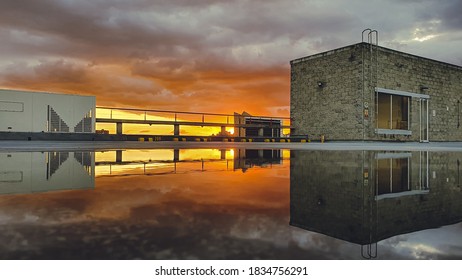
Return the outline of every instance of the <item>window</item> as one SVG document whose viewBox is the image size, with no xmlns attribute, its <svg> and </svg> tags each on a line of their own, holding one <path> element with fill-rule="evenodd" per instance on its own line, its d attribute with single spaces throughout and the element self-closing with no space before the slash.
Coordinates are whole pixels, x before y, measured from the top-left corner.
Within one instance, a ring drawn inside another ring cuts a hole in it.
<svg viewBox="0 0 462 280">
<path fill-rule="evenodd" d="M 406 96 L 397 95 L 378 92 L 377 95 L 376 112 L 377 120 L 377 128 L 382 129 L 405 130 L 409 130 L 409 105 L 410 97 Z"/>
</svg>

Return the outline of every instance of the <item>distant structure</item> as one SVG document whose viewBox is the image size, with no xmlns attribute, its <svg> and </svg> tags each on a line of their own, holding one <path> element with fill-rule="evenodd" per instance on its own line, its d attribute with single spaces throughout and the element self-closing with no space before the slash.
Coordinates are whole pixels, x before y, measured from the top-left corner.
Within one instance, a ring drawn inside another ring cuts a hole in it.
<svg viewBox="0 0 462 280">
<path fill-rule="evenodd" d="M 390 140 L 411 141 L 462 141 L 461 110 L 460 103 L 462 99 L 462 67 L 401 52 L 378 46 L 372 30 L 368 35 L 369 41 L 297 59 L 291 61 L 291 88 L 290 95 L 291 101 L 292 135 L 307 135 L 311 138 L 318 139 L 323 136 L 328 140 Z"/>
<path fill-rule="evenodd" d="M 242 114 L 234 113 L 234 124 L 242 124 L 249 125 L 249 127 L 236 127 L 235 131 L 234 136 L 241 137 L 281 137 L 281 128 L 283 123 L 282 120 L 278 119 L 262 117 L 254 117 L 248 113 L 244 111 Z"/>
<path fill-rule="evenodd" d="M 76 133 L 95 133 L 95 118 L 96 98 L 93 96 L 87 96 L 36 92 L 0 89 L 0 132 L 58 132 L 65 133 L 69 132 Z"/>
</svg>

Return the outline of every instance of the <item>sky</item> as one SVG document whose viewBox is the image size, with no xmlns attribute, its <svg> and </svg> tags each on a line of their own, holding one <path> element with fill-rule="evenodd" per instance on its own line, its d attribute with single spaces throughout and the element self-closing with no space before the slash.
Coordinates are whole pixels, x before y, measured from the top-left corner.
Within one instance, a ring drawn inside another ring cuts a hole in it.
<svg viewBox="0 0 462 280">
<path fill-rule="evenodd" d="M 289 116 L 290 96 L 290 60 L 360 42 L 362 32 L 366 27 L 379 31 L 379 45 L 462 66 L 462 31 L 462 0 L 345 0 L 239 0 L 235 1 L 221 0 L 113 0 L 1 0 L 0 5 L 0 88 L 18 89 L 96 95 L 98 106 L 106 106 L 219 113 L 248 112 L 254 115 Z"/>
</svg>

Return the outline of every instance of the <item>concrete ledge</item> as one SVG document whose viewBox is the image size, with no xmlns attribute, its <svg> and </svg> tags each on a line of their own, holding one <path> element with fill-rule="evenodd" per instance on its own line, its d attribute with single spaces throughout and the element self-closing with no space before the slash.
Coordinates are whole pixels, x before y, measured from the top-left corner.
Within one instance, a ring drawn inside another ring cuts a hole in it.
<svg viewBox="0 0 462 280">
<path fill-rule="evenodd" d="M 194 136 L 156 135 L 123 134 L 107 134 L 85 133 L 50 133 L 42 132 L 38 133 L 26 132 L 0 132 L 0 140 L 38 141 L 134 141 L 147 142 L 170 141 L 181 141 L 212 142 L 224 142 L 225 139 L 230 142 L 297 142 L 308 141 L 307 136 L 294 136 L 289 138 L 283 137 L 274 137 L 276 138 L 262 136 L 246 137 L 235 137 L 213 136 Z"/>
<path fill-rule="evenodd" d="M 280 149 L 303 150 L 346 151 L 350 150 L 381 151 L 438 151 L 442 152 L 447 151 L 462 152 L 462 142 L 436 142 L 428 143 L 408 142 L 402 143 L 380 142 L 337 142 L 315 143 L 307 143 L 249 142 L 182 142 L 184 141 L 173 142 L 163 141 L 159 142 L 117 141 L 0 141 L 0 152 L 17 151 L 58 151 L 69 150 L 92 151 L 128 149 L 231 149 L 235 148 L 248 149 Z"/>
<path fill-rule="evenodd" d="M 375 129 L 375 133 L 377 134 L 390 135 L 412 135 L 412 131 L 408 130 L 392 129 Z"/>
</svg>

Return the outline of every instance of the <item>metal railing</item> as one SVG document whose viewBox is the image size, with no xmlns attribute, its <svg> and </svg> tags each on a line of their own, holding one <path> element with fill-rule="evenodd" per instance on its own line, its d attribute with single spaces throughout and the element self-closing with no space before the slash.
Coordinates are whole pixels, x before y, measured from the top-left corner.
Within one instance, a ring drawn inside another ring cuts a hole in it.
<svg viewBox="0 0 462 280">
<path fill-rule="evenodd" d="M 178 121 L 188 121 L 198 123 L 206 123 L 204 122 L 213 123 L 234 125 L 236 118 L 241 119 L 248 117 L 253 120 L 280 121 L 283 125 L 285 121 L 289 123 L 284 125 L 290 125 L 290 119 L 289 117 L 254 116 L 247 116 L 239 114 L 225 114 L 213 113 L 193 112 L 183 111 L 161 110 L 153 110 L 129 108 L 105 107 L 96 107 L 97 110 L 96 115 L 96 119 L 103 119 L 120 120 L 129 119 L 145 121 L 155 120 L 160 118 L 167 121 L 177 122 Z M 107 112 L 105 114 L 101 112 L 103 110 Z"/>
</svg>

